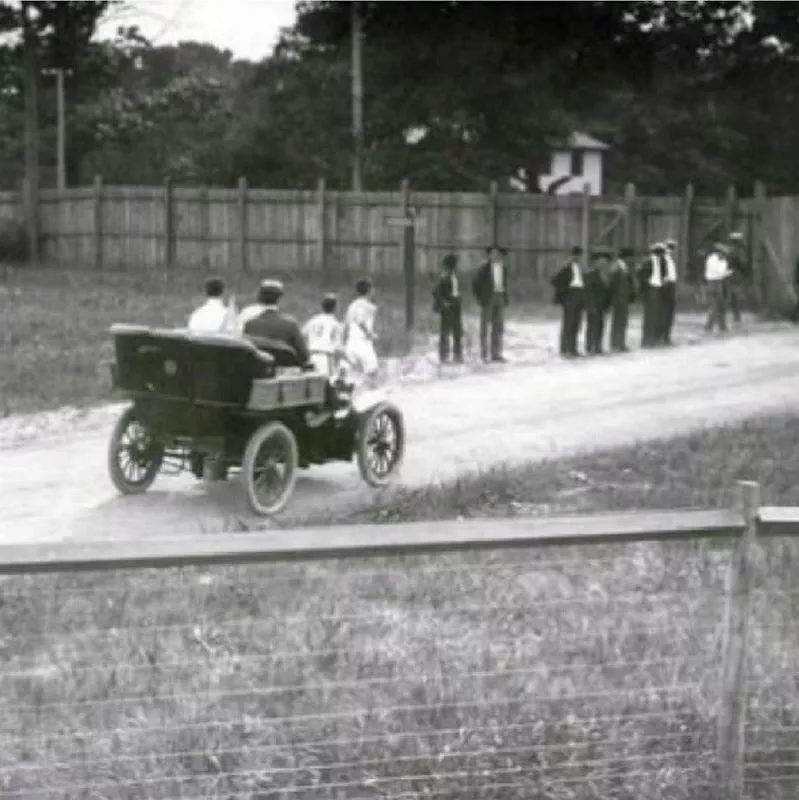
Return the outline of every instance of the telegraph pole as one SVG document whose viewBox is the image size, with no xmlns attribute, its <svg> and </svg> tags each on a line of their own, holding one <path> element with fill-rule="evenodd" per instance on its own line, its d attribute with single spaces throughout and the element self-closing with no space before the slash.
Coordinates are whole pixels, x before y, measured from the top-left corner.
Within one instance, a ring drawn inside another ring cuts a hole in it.
<svg viewBox="0 0 799 800">
<path fill-rule="evenodd" d="M 37 42 L 30 14 L 32 8 L 28 2 L 22 2 L 21 8 L 23 35 L 23 72 L 25 119 L 25 191 L 24 196 L 26 227 L 29 247 L 29 257 L 36 263 L 39 259 L 39 143 L 37 77 Z"/>
<path fill-rule="evenodd" d="M 66 151 L 65 76 L 72 72 L 63 68 L 56 68 L 42 71 L 47 75 L 55 75 L 57 95 L 57 186 L 59 191 L 64 191 L 66 187 Z"/>
<path fill-rule="evenodd" d="M 363 185 L 363 156 L 364 146 L 363 123 L 363 70 L 362 61 L 363 39 L 363 23 L 360 4 L 357 0 L 351 0 L 351 34 L 352 56 L 351 60 L 352 80 L 352 114 L 353 136 L 353 158 L 352 191 L 362 191 Z"/>
</svg>

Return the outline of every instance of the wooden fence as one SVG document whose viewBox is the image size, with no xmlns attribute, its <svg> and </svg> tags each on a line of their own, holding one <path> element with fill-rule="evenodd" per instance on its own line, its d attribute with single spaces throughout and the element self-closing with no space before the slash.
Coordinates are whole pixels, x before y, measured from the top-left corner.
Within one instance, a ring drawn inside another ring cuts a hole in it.
<svg viewBox="0 0 799 800">
<path fill-rule="evenodd" d="M 402 221 L 413 218 L 415 265 L 420 275 L 435 269 L 446 251 L 457 251 L 467 263 L 480 257 L 486 245 L 496 241 L 509 250 L 510 265 L 543 280 L 574 244 L 628 245 L 643 253 L 651 241 L 672 236 L 680 241 L 684 256 L 702 249 L 734 227 L 751 234 L 754 200 L 737 198 L 734 191 L 719 199 L 694 197 L 690 186 L 682 197 L 656 198 L 637 196 L 631 185 L 622 199 L 594 198 L 589 195 L 549 196 L 498 193 L 494 184 L 486 194 L 411 192 L 406 183 L 396 192 L 327 192 L 322 182 L 316 191 L 271 191 L 249 188 L 243 179 L 237 189 L 162 187 L 104 186 L 99 178 L 93 186 L 41 191 L 39 219 L 43 257 L 59 263 L 117 267 L 155 268 L 176 266 L 208 270 L 242 269 L 257 273 L 267 270 L 335 270 L 342 267 L 375 274 L 399 271 L 401 262 Z M 23 222 L 22 194 L 0 192 L 0 219 Z"/>
<path fill-rule="evenodd" d="M 317 562 L 321 559 L 355 559 L 373 557 L 492 551 L 502 548 L 542 548 L 561 545 L 632 544 L 640 542 L 715 541 L 732 544 L 726 595 L 726 612 L 722 627 L 723 650 L 717 706 L 717 758 L 722 792 L 717 796 L 737 800 L 743 797 L 745 755 L 744 726 L 746 714 L 747 654 L 754 569 L 760 537 L 799 537 L 799 508 L 761 507 L 759 484 L 741 482 L 737 510 L 637 512 L 571 517 L 498 519 L 292 530 L 169 540 L 127 540 L 112 542 L 72 542 L 38 545 L 15 545 L 0 547 L 0 575 L 27 575 L 57 572 L 160 568 L 253 563 Z"/>
</svg>

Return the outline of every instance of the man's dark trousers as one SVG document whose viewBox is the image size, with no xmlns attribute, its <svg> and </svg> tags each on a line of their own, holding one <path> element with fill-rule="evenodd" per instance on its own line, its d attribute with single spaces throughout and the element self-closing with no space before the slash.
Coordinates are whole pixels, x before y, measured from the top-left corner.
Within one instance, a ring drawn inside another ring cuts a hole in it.
<svg viewBox="0 0 799 800">
<path fill-rule="evenodd" d="M 481 356 L 484 361 L 488 359 L 488 349 L 489 329 L 490 327 L 490 355 L 492 360 L 500 360 L 502 356 L 502 351 L 504 328 L 504 317 L 505 299 L 502 293 L 494 293 L 488 303 L 481 307 L 480 324 L 480 338 Z"/>
<path fill-rule="evenodd" d="M 660 333 L 662 329 L 661 316 L 662 318 L 662 287 L 652 286 L 645 287 L 644 306 L 643 332 L 642 345 L 645 347 L 654 347 L 658 342 Z"/>
<path fill-rule="evenodd" d="M 439 352 L 440 361 L 444 362 L 449 359 L 450 345 L 450 339 L 452 340 L 454 360 L 458 362 L 462 361 L 462 310 L 460 298 L 454 298 L 441 310 L 440 319 Z"/>
<path fill-rule="evenodd" d="M 615 351 L 623 351 L 627 349 L 626 342 L 626 336 L 629 319 L 629 302 L 621 300 L 614 302 L 612 309 L 612 314 L 610 340 L 611 349 Z"/>
<path fill-rule="evenodd" d="M 584 293 L 582 289 L 568 289 L 565 294 L 562 305 L 563 313 L 560 342 L 560 353 L 565 356 L 578 354 L 577 349 L 577 343 L 584 310 Z"/>
<path fill-rule="evenodd" d="M 594 306 L 589 306 L 586 310 L 586 352 L 592 354 L 600 354 L 602 351 L 602 347 L 604 332 L 605 314 L 602 308 Z"/>
<path fill-rule="evenodd" d="M 658 342 L 665 344 L 670 344 L 675 315 L 676 303 L 676 282 L 670 281 L 665 281 L 660 291 L 661 295 L 660 330 L 657 338 Z"/>
</svg>

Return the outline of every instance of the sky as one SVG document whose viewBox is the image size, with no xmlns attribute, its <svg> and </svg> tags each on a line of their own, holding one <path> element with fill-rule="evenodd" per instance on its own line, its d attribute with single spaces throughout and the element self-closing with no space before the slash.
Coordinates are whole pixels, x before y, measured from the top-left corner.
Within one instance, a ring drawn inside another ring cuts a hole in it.
<svg viewBox="0 0 799 800">
<path fill-rule="evenodd" d="M 221 49 L 229 49 L 236 58 L 257 61 L 270 55 L 282 28 L 292 26 L 295 20 L 295 0 L 127 0 L 124 9 L 113 10 L 100 24 L 96 36 L 101 39 L 113 38 L 118 26 L 138 26 L 142 34 L 156 44 L 174 44 L 183 39 L 210 43 Z"/>
</svg>

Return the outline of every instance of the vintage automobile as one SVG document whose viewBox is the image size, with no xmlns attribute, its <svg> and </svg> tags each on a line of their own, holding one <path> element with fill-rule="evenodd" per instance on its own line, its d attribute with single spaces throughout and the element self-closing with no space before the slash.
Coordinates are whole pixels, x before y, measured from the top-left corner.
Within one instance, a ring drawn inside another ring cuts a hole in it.
<svg viewBox="0 0 799 800">
<path fill-rule="evenodd" d="M 351 462 L 355 458 L 363 479 L 371 486 L 384 486 L 395 475 L 404 455 L 405 433 L 401 412 L 380 392 L 353 393 L 353 386 L 334 381 L 299 362 L 293 349 L 279 342 L 117 324 L 111 327 L 116 358 L 111 367 L 114 388 L 133 400 L 116 423 L 109 446 L 108 463 L 111 480 L 121 494 L 145 493 L 162 470 L 170 466 L 173 474 L 189 469 L 199 478 L 224 481 L 231 470 L 239 470 L 249 507 L 259 515 L 271 515 L 284 508 L 294 489 L 298 468 L 335 461 Z"/>
</svg>

